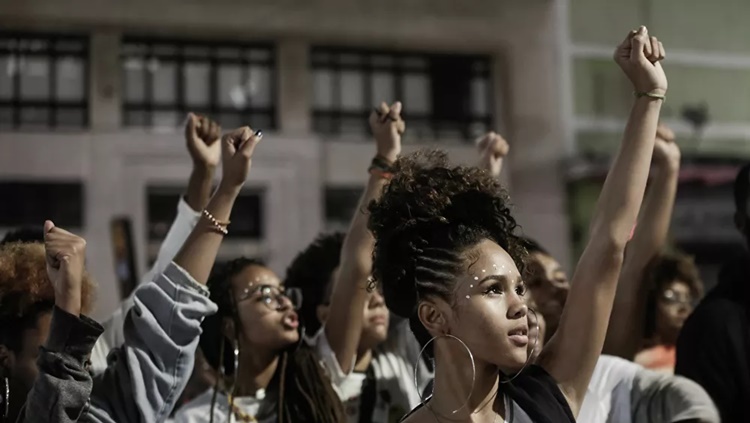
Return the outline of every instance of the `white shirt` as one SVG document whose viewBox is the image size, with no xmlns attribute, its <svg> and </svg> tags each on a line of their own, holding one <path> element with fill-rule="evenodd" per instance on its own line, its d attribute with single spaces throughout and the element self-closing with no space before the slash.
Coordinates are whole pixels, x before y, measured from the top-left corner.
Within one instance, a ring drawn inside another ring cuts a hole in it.
<svg viewBox="0 0 750 423">
<path fill-rule="evenodd" d="M 388 339 L 374 350 L 371 364 L 376 385 L 375 404 L 371 421 L 384 423 L 399 422 L 403 416 L 420 404 L 419 392 L 414 384 L 414 366 L 417 361 L 420 348 L 416 340 L 409 330 L 407 321 L 395 323 L 399 326 L 390 331 Z M 366 374 L 352 371 L 347 374 L 341 369 L 338 361 L 328 342 L 323 327 L 315 336 L 306 340 L 317 352 L 337 394 L 343 402 L 348 421 L 354 423 L 359 422 L 360 399 Z M 419 376 L 420 390 L 424 389 L 432 376 L 423 361 L 419 359 Z"/>
<path fill-rule="evenodd" d="M 687 379 L 646 369 L 635 363 L 617 357 L 602 355 L 598 360 L 577 420 L 582 423 L 668 423 L 694 419 L 704 422 L 720 423 L 719 415 L 708 394 L 697 384 Z"/>
<path fill-rule="evenodd" d="M 211 423 L 211 404 L 214 393 L 214 389 L 209 389 L 181 408 L 176 414 L 174 419 L 174 423 Z M 241 423 L 234 414 L 229 412 L 228 397 L 219 391 L 216 396 L 216 400 L 214 406 L 214 423 Z M 265 395 L 265 391 L 260 389 L 254 397 L 235 397 L 234 401 L 234 405 L 245 413 L 256 418 Z M 262 419 L 258 419 L 259 423 L 275 423 L 276 417 L 275 413 Z"/>
</svg>

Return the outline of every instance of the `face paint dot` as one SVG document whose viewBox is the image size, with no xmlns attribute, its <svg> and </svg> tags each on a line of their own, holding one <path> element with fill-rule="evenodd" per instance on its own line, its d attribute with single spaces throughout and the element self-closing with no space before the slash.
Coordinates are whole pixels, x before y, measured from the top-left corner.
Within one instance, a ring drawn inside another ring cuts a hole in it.
<svg viewBox="0 0 750 423">
<path fill-rule="evenodd" d="M 472 284 L 470 284 L 470 288 L 473 288 L 475 286 Z"/>
<path fill-rule="evenodd" d="M 466 295 L 466 299 L 470 299 L 470 295 Z"/>
<path fill-rule="evenodd" d="M 479 280 L 479 277 L 475 276 L 474 279 L 475 280 Z"/>
</svg>

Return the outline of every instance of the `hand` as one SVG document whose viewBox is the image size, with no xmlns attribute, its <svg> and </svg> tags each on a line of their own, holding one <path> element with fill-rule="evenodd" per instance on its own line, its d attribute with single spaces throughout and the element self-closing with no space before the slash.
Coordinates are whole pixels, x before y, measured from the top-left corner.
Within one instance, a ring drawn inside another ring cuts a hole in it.
<svg viewBox="0 0 750 423">
<path fill-rule="evenodd" d="M 654 163 L 658 166 L 665 166 L 671 169 L 678 169 L 680 164 L 681 154 L 679 147 L 675 142 L 675 133 L 668 127 L 666 125 L 660 124 L 657 130 L 653 156 Z"/>
<path fill-rule="evenodd" d="M 509 152 L 509 145 L 505 139 L 500 135 L 494 132 L 490 132 L 475 140 L 480 154 L 479 167 L 487 170 L 495 177 L 499 177 L 502 169 L 502 160 Z"/>
<path fill-rule="evenodd" d="M 253 153 L 255 147 L 262 137 L 262 131 L 259 130 L 255 132 L 249 127 L 245 127 L 239 128 L 224 136 L 221 141 L 222 151 L 223 172 L 220 186 L 226 188 L 237 189 L 241 188 L 245 181 L 251 166 L 251 160 Z"/>
<path fill-rule="evenodd" d="M 204 116 L 199 116 L 189 112 L 185 127 L 185 136 L 188 150 L 195 166 L 200 166 L 209 169 L 214 169 L 219 163 L 221 156 L 221 149 L 219 141 L 221 134 L 221 127 L 214 121 Z"/>
<path fill-rule="evenodd" d="M 667 79 L 660 62 L 665 56 L 665 51 L 662 43 L 658 41 L 656 37 L 649 37 L 646 27 L 642 26 L 637 30 L 631 31 L 626 38 L 617 48 L 614 55 L 614 59 L 627 76 L 633 85 L 636 92 L 646 92 L 665 96 L 668 86 Z"/>
<path fill-rule="evenodd" d="M 369 123 L 375 139 L 377 147 L 377 154 L 392 162 L 396 160 L 401 151 L 401 136 L 405 130 L 405 123 L 401 118 L 400 114 L 402 109 L 402 104 L 398 101 L 389 106 L 384 102 L 372 112 L 369 118 Z"/>
<path fill-rule="evenodd" d="M 86 241 L 82 238 L 55 226 L 53 222 L 46 221 L 44 227 L 45 238 L 46 264 L 47 273 L 55 291 L 55 304 L 61 309 L 75 316 L 79 316 L 81 312 L 81 294 L 84 272 Z"/>
</svg>

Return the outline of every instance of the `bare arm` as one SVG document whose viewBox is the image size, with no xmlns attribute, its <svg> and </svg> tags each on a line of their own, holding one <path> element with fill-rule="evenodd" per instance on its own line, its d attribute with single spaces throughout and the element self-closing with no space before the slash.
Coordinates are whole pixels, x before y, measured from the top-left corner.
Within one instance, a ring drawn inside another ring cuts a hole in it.
<svg viewBox="0 0 750 423">
<path fill-rule="evenodd" d="M 568 400 L 573 413 L 577 415 L 584 398 L 588 384 L 602 349 L 623 259 L 624 249 L 642 201 L 645 189 L 662 100 L 641 96 L 635 101 L 625 131 L 622 144 L 607 177 L 593 216 L 589 242 L 579 261 L 571 283 L 571 288 L 558 330 L 542 353 L 540 363 L 556 380 Z M 649 38 L 644 26 L 638 32 L 631 32 L 615 53 L 615 59 L 633 83 L 636 91 L 662 95 L 666 93 L 667 81 L 658 61 L 664 56 L 656 38 Z"/>
<path fill-rule="evenodd" d="M 223 168 L 223 177 L 216 192 L 211 199 L 205 209 L 209 213 L 219 222 L 228 223 L 232 208 L 249 171 L 253 151 L 260 138 L 259 134 L 255 135 L 249 127 L 242 127 L 223 137 L 221 141 Z M 223 236 L 207 218 L 201 218 L 198 223 L 173 261 L 201 284 L 205 284 L 207 280 L 222 241 Z"/>
<path fill-rule="evenodd" d="M 680 157 L 679 147 L 674 143 L 672 132 L 661 126 L 657 133 L 653 159 L 654 165 L 652 182 L 644 201 L 644 205 L 633 238 L 628 244 L 618 286 L 603 352 L 632 360 L 640 348 L 644 334 L 644 321 L 648 286 L 644 282 L 644 272 L 650 262 L 662 249 L 666 243 L 678 184 Z"/>
<path fill-rule="evenodd" d="M 356 359 L 362 326 L 363 312 L 368 297 L 367 288 L 367 280 L 371 273 L 374 239 L 367 227 L 368 218 L 365 211 L 369 203 L 380 196 L 388 176 L 378 172 L 372 172 L 367 185 L 354 216 L 342 248 L 340 269 L 332 293 L 329 317 L 325 325 L 325 335 L 343 372 L 347 373 L 351 370 Z M 404 122 L 400 119 L 401 104 L 397 102 L 389 108 L 384 104 L 370 116 L 370 123 L 376 140 L 378 155 L 391 162 L 395 161 L 401 149 L 401 135 L 404 129 Z"/>
</svg>

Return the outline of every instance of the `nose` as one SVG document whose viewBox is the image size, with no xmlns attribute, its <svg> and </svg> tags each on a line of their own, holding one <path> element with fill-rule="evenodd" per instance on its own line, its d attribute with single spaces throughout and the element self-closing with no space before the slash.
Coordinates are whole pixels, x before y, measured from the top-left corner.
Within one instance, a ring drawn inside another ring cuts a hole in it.
<svg viewBox="0 0 750 423">
<path fill-rule="evenodd" d="M 376 290 L 375 290 L 370 293 L 369 297 L 368 308 L 375 308 L 384 306 L 384 298 L 380 292 Z"/>
<path fill-rule="evenodd" d="M 281 311 L 285 311 L 291 308 L 293 308 L 293 304 L 291 299 L 285 295 L 280 295 L 277 297 L 277 301 L 278 305 L 277 310 Z"/>
<path fill-rule="evenodd" d="M 507 315 L 508 319 L 518 319 L 525 318 L 528 313 L 528 307 L 525 301 L 521 297 L 516 294 L 512 294 L 514 295 L 509 296 L 509 301 Z"/>
</svg>

